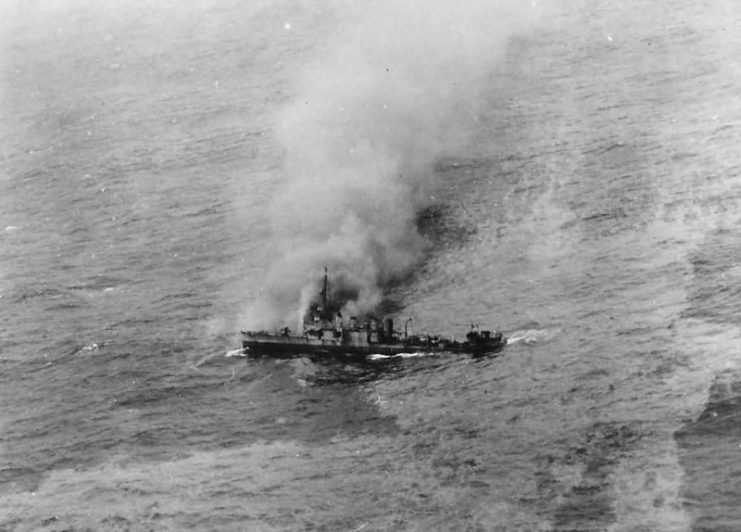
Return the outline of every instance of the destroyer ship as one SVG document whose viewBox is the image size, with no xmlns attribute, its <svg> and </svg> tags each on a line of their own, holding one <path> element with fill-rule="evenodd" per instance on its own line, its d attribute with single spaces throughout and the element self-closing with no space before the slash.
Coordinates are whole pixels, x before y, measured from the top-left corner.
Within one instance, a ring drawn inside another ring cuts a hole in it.
<svg viewBox="0 0 741 532">
<path fill-rule="evenodd" d="M 305 355 L 368 357 L 374 355 L 392 356 L 410 353 L 461 353 L 480 356 L 498 352 L 507 343 L 501 332 L 480 329 L 473 324 L 467 333 L 465 342 L 437 335 L 421 335 L 409 334 L 410 319 L 406 321 L 403 332 L 395 330 L 393 319 L 380 320 L 371 315 L 362 320 L 352 316 L 346 323 L 338 310 L 334 310 L 329 299 L 329 283 L 326 267 L 320 295 L 321 299 L 311 304 L 303 320 L 302 331 L 294 332 L 287 327 L 275 332 L 263 331 L 241 331 L 243 350 L 250 355 L 294 356 Z"/>
</svg>

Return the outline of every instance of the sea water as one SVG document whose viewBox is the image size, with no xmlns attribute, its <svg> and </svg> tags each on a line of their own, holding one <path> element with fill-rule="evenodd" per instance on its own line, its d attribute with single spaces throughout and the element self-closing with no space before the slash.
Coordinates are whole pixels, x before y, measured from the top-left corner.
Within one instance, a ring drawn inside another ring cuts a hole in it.
<svg viewBox="0 0 741 532">
<path fill-rule="evenodd" d="M 471 323 L 501 329 L 511 340 L 498 357 L 439 356 L 345 364 L 307 359 L 273 360 L 238 356 L 242 311 L 258 294 L 276 253 L 267 209 L 282 188 L 285 148 L 275 135 L 276 117 L 298 94 L 295 73 L 322 54 L 344 25 L 343 6 L 326 2 L 223 2 L 186 4 L 7 4 L 3 18 L 0 225 L 0 530 L 737 530 L 741 528 L 741 374 L 739 370 L 741 146 L 741 14 L 733 2 L 565 2 L 548 18 L 510 37 L 468 124 L 468 143 L 434 162 L 438 213 L 419 226 L 430 245 L 411 273 L 385 290 L 398 321 L 412 316 L 418 333 L 464 334 Z"/>
</svg>

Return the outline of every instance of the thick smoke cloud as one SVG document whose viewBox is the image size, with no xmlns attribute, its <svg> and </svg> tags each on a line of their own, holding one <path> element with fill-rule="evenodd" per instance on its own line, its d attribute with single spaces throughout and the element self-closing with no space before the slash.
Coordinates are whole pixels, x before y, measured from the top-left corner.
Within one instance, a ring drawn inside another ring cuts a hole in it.
<svg viewBox="0 0 741 532">
<path fill-rule="evenodd" d="M 533 5 L 516 1 L 385 1 L 361 2 L 351 10 L 344 6 L 346 29 L 315 64 L 310 65 L 299 84 L 298 97 L 281 113 L 278 137 L 287 151 L 284 168 L 286 183 L 271 208 L 274 238 L 283 253 L 266 278 L 262 299 L 249 310 L 247 320 L 254 327 L 293 326 L 317 293 L 324 266 L 328 267 L 344 315 L 363 315 L 379 304 L 386 282 L 407 275 L 424 256 L 425 244 L 415 225 L 415 214 L 428 204 L 435 188 L 435 176 L 430 167 L 439 156 L 461 149 L 480 109 L 480 101 L 509 37 L 533 19 Z"/>
</svg>

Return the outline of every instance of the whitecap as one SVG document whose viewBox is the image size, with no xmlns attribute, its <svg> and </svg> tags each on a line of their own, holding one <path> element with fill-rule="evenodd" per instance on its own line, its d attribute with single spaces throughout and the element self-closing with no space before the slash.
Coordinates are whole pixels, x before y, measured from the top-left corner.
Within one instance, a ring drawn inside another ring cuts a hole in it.
<svg viewBox="0 0 741 532">
<path fill-rule="evenodd" d="M 96 351 L 100 348 L 99 347 L 97 343 L 91 343 L 87 345 L 80 348 L 75 352 L 77 353 L 88 353 Z"/>
<path fill-rule="evenodd" d="M 228 358 L 231 357 L 237 356 L 238 357 L 245 357 L 247 356 L 244 348 L 240 348 L 232 350 L 226 352 L 224 356 Z"/>
</svg>

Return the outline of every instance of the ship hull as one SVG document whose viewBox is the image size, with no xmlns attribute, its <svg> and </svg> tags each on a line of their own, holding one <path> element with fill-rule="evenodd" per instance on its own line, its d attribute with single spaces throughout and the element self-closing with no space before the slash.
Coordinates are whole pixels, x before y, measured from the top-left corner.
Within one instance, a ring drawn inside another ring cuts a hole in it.
<svg viewBox="0 0 741 532">
<path fill-rule="evenodd" d="M 256 355 L 288 357 L 306 355 L 317 355 L 331 357 L 351 357 L 364 358 L 374 355 L 392 356 L 407 353 L 462 353 L 480 356 L 498 352 L 507 343 L 503 337 L 495 338 L 485 343 L 456 342 L 432 343 L 401 342 L 395 343 L 359 343 L 353 344 L 345 342 L 293 336 L 249 333 L 243 332 L 242 346 L 247 354 Z"/>
<path fill-rule="evenodd" d="M 366 316 L 363 324 L 355 317 L 351 317 L 348 323 L 343 323 L 338 302 L 331 300 L 326 266 L 321 293 L 321 304 L 317 301 L 311 303 L 303 316 L 303 332 L 291 334 L 290 328 L 285 327 L 279 331 L 242 331 L 242 346 L 245 352 L 251 355 L 294 356 L 305 355 L 367 357 L 374 355 L 393 356 L 408 353 L 466 353 L 476 356 L 497 352 L 506 344 L 506 340 L 501 333 L 489 330 L 480 330 L 473 323 L 463 342 L 439 336 L 407 334 L 407 325 L 411 322 L 411 318 L 405 322 L 403 334 L 394 330 L 392 317 L 380 320 L 372 316 Z"/>
</svg>

